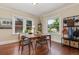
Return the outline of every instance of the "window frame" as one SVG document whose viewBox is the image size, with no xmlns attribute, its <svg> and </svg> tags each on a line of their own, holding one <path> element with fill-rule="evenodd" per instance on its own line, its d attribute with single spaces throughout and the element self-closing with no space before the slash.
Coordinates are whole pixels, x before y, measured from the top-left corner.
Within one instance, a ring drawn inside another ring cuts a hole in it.
<svg viewBox="0 0 79 59">
<path fill-rule="evenodd" d="M 61 30 L 61 26 L 62 22 L 60 17 L 58 16 L 54 16 L 56 17 L 51 17 L 47 18 L 47 30 L 48 34 L 52 34 L 48 32 L 48 20 L 51 20 L 52 18 L 52 20 L 58 17 L 59 19 L 59 31 L 56 33 L 60 34 Z"/>
<path fill-rule="evenodd" d="M 15 30 L 15 22 L 17 18 L 23 19 L 23 28 L 22 33 L 25 33 L 25 30 L 27 26 L 26 27 L 26 22 L 27 20 L 32 21 L 32 28 L 34 23 L 34 22 L 32 18 L 27 18 L 19 16 L 15 16 L 13 17 L 12 18 L 12 34 L 18 34 L 20 33 L 16 33 Z M 33 28 L 32 29 L 33 31 Z"/>
</svg>

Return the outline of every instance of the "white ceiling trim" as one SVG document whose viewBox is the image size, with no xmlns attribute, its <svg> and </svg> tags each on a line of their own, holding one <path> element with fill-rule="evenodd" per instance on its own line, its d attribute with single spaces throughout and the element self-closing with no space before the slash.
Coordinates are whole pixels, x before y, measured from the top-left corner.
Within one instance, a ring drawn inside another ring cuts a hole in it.
<svg viewBox="0 0 79 59">
<path fill-rule="evenodd" d="M 53 15 L 53 14 L 58 12 L 66 8 L 68 8 L 72 7 L 76 5 L 79 5 L 79 4 L 71 4 L 64 6 L 55 10 L 50 11 L 41 15 L 40 17 L 45 17 Z"/>
<path fill-rule="evenodd" d="M 29 3 L 23 4 L 25 3 L 20 4 L 22 3 L 18 4 L 19 3 L 14 4 L 12 3 L 8 4 L 4 3 L 5 4 L 0 4 L 0 6 L 6 7 L 6 8 L 14 10 L 21 11 L 21 12 L 29 14 L 35 16 L 40 16 L 50 12 L 53 11 L 57 10 L 58 8 L 62 8 L 68 4 L 62 3 L 64 4 L 60 3 L 51 3 L 43 4 L 45 3 L 35 5 L 35 6 L 30 3 L 29 5 Z"/>
</svg>

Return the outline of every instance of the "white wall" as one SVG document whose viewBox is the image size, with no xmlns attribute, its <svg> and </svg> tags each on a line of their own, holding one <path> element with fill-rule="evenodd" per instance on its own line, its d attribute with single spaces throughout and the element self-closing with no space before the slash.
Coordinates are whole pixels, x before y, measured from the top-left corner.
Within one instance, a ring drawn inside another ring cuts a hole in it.
<svg viewBox="0 0 79 59">
<path fill-rule="evenodd" d="M 43 31 L 44 33 L 48 33 L 47 30 L 47 19 L 51 17 L 54 17 L 59 16 L 61 20 L 61 24 L 60 28 L 59 35 L 60 38 L 58 38 L 54 39 L 52 35 L 52 40 L 57 42 L 61 42 L 62 29 L 62 22 L 63 18 L 70 16 L 79 15 L 79 4 L 71 4 L 73 5 L 66 6 L 55 11 L 53 11 L 49 13 L 42 16 L 41 15 L 41 20 L 43 27 Z"/>
<path fill-rule="evenodd" d="M 19 16 L 27 18 L 29 18 L 33 19 L 33 20 L 35 27 L 36 27 L 38 23 L 38 19 L 40 19 L 30 14 L 16 10 L 12 9 L 9 9 L 4 7 L 0 7 L 0 17 L 7 18 L 5 17 L 10 18 L 12 18 L 14 16 Z M 0 41 L 11 40 L 17 40 L 17 35 L 12 35 L 12 29 L 0 29 Z"/>
</svg>

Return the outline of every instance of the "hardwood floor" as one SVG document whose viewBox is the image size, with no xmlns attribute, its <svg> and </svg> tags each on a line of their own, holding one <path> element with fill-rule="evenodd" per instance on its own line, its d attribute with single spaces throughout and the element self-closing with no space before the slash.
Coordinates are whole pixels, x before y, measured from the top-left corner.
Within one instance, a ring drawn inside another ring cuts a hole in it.
<svg viewBox="0 0 79 59">
<path fill-rule="evenodd" d="M 69 47 L 65 46 L 62 46 L 61 44 L 54 42 L 52 42 L 52 44 L 51 49 L 48 50 L 45 44 L 43 47 L 38 47 L 36 53 L 34 53 L 34 52 L 31 48 L 31 55 L 79 55 L 79 49 Z M 1 45 L 0 48 L 0 55 L 19 55 L 18 50 L 18 44 L 16 43 L 12 43 L 14 44 Z M 28 55 L 28 50 L 26 46 L 24 49 L 23 55 Z"/>
</svg>

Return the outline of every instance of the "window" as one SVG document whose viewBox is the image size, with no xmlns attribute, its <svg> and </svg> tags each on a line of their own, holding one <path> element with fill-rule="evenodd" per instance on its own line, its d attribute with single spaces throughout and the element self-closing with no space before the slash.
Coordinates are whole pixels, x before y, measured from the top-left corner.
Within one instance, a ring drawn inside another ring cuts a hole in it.
<svg viewBox="0 0 79 59">
<path fill-rule="evenodd" d="M 48 32 L 50 33 L 53 32 L 51 33 L 58 32 L 59 32 L 59 18 L 57 17 L 58 18 L 50 19 L 48 21 Z"/>
<path fill-rule="evenodd" d="M 15 21 L 15 33 L 19 33 L 17 32 L 22 33 L 23 31 L 23 19 L 17 18 Z"/>
<path fill-rule="evenodd" d="M 31 32 L 32 34 L 32 21 L 30 20 L 26 20 L 26 32 L 30 34 Z"/>
<path fill-rule="evenodd" d="M 20 33 L 32 33 L 32 20 L 30 20 L 18 17 L 15 17 L 13 21 L 13 27 L 12 25 L 13 29 L 13 33 L 15 34 Z"/>
</svg>

